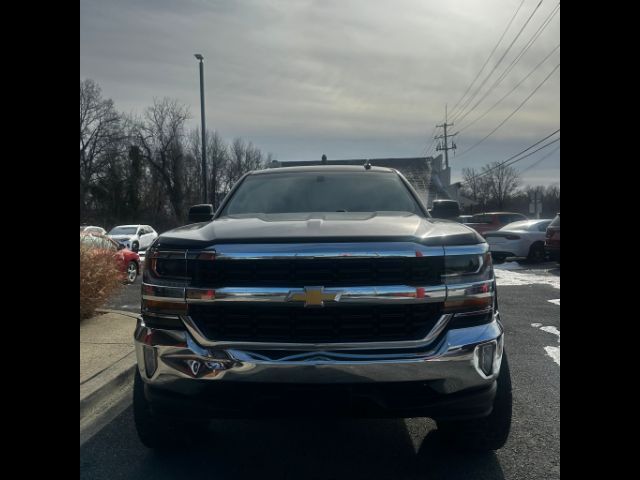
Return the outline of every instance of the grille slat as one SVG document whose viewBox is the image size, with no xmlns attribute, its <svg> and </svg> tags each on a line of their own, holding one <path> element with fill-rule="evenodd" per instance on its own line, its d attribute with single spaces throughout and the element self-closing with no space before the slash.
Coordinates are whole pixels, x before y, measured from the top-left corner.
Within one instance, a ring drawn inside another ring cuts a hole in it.
<svg viewBox="0 0 640 480">
<path fill-rule="evenodd" d="M 220 259 L 212 260 L 188 260 L 189 275 L 194 279 L 194 286 L 215 288 L 226 287 L 281 287 L 298 288 L 311 285 L 334 286 L 361 285 L 409 285 L 424 286 L 440 284 L 443 270 L 443 257 L 393 257 L 363 259 L 359 258 L 303 259 L 281 259 L 237 260 Z"/>
<path fill-rule="evenodd" d="M 296 343 L 322 343 L 373 342 L 391 340 L 418 340 L 425 337 L 439 319 L 442 309 L 441 304 L 428 304 L 402 305 L 368 305 L 334 306 L 322 308 L 305 308 L 300 306 L 244 305 L 240 304 L 230 305 L 190 305 L 189 314 L 198 327 L 208 339 L 216 341 L 242 341 Z"/>
</svg>

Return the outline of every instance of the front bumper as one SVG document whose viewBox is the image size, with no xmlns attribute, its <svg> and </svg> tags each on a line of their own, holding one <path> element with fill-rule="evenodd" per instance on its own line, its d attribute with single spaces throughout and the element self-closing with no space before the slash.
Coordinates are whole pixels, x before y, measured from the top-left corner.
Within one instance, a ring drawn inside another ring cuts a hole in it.
<svg viewBox="0 0 640 480">
<path fill-rule="evenodd" d="M 166 330 L 147 327 L 140 318 L 134 334 L 139 373 L 146 384 L 147 398 L 155 405 L 173 412 L 212 416 L 229 416 L 229 408 L 224 415 L 211 405 L 220 405 L 220 398 L 258 398 L 245 392 L 263 392 L 269 388 L 284 392 L 289 388 L 308 387 L 315 392 L 311 397 L 317 399 L 319 390 L 329 392 L 333 390 L 379 392 L 375 416 L 383 416 L 380 411 L 386 411 L 392 416 L 418 416 L 447 417 L 446 412 L 456 417 L 487 415 L 490 411 L 503 352 L 503 328 L 496 313 L 492 322 L 484 325 L 448 330 L 430 344 L 419 347 L 367 350 L 365 344 L 361 350 L 330 350 L 288 351 L 281 348 L 268 350 L 237 347 L 229 348 L 203 347 L 185 330 Z M 413 404 L 394 407 L 390 403 L 388 393 L 395 389 L 404 388 L 418 393 Z M 495 343 L 492 373 L 487 375 L 481 370 L 478 346 Z M 236 399 L 231 405 L 245 413 L 255 408 Z"/>
</svg>

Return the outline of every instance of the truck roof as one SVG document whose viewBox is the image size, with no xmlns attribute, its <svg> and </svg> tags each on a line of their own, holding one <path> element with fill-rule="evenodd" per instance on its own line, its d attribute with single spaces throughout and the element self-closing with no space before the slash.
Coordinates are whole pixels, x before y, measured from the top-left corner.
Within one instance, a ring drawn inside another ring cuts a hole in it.
<svg viewBox="0 0 640 480">
<path fill-rule="evenodd" d="M 389 173 L 396 172 L 392 168 L 371 166 L 370 169 L 366 169 L 364 165 L 360 166 L 346 165 L 330 165 L 318 165 L 270 168 L 261 170 L 255 170 L 249 173 L 252 175 L 258 175 L 282 173 L 311 172 L 380 172 Z"/>
</svg>

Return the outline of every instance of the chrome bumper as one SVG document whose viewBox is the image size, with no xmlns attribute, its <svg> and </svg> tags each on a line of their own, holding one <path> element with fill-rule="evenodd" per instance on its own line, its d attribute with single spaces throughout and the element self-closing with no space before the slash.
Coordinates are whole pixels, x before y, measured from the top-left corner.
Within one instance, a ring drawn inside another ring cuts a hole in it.
<svg viewBox="0 0 640 480">
<path fill-rule="evenodd" d="M 503 328 L 496 312 L 491 323 L 479 326 L 449 330 L 437 343 L 413 349 L 368 350 L 365 343 L 360 350 L 337 351 L 333 350 L 286 351 L 279 349 L 257 351 L 239 346 L 219 348 L 200 346 L 189 331 L 153 329 L 146 326 L 140 316 L 134 336 L 139 371 L 144 381 L 154 386 L 187 394 L 197 391 L 199 383 L 185 380 L 273 383 L 346 383 L 428 381 L 437 392 L 447 394 L 492 384 L 499 372 L 503 349 Z M 492 342 L 496 343 L 492 375 L 485 375 L 479 365 L 478 346 Z M 145 361 L 155 367 L 149 376 Z"/>
</svg>

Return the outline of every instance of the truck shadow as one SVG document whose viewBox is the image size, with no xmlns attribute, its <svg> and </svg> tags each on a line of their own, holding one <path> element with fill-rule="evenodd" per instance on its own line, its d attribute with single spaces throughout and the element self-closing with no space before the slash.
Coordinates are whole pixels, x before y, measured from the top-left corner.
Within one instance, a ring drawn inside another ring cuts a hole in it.
<svg viewBox="0 0 640 480">
<path fill-rule="evenodd" d="M 207 435 L 177 451 L 161 453 L 148 450 L 140 444 L 136 436 L 130 408 L 81 448 L 81 478 L 200 478 L 323 479 L 445 479 L 449 480 L 475 478 L 504 479 L 503 471 L 495 454 L 468 455 L 449 451 L 443 443 L 432 421 L 422 419 L 402 420 L 390 419 L 299 419 L 275 420 L 224 420 L 212 422 Z M 107 467 L 103 465 L 110 457 L 114 459 Z M 122 462 L 123 455 L 129 459 Z"/>
</svg>

